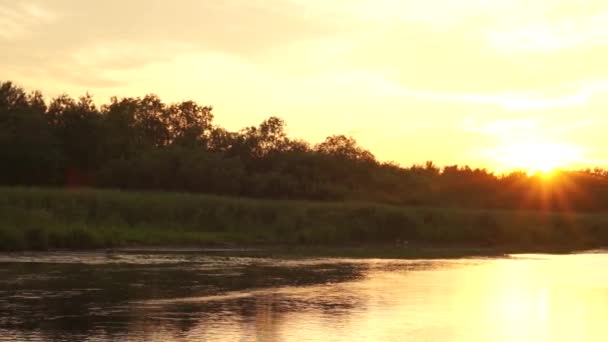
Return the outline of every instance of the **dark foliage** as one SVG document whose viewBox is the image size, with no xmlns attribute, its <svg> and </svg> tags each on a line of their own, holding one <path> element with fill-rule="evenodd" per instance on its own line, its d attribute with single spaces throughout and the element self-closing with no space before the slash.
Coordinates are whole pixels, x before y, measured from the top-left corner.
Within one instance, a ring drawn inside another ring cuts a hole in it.
<svg viewBox="0 0 608 342">
<path fill-rule="evenodd" d="M 74 99 L 64 94 L 46 103 L 39 92 L 28 93 L 10 82 L 0 83 L 0 185 L 75 186 L 191 192 L 283 199 L 344 200 L 379 202 L 406 205 L 498 209 L 523 209 L 565 211 L 602 211 L 608 209 L 608 172 L 599 169 L 555 173 L 551 180 L 516 172 L 506 175 L 496 175 L 484 169 L 473 169 L 454 165 L 440 168 L 432 163 L 402 167 L 396 164 L 379 162 L 371 152 L 359 146 L 351 136 L 335 135 L 314 146 L 287 135 L 285 121 L 276 117 L 270 117 L 258 126 L 231 132 L 213 124 L 212 108 L 189 101 L 167 104 L 153 94 L 140 98 L 112 98 L 109 104 L 97 107 L 89 95 Z M 31 230 L 32 237 L 37 237 L 37 231 Z"/>
</svg>

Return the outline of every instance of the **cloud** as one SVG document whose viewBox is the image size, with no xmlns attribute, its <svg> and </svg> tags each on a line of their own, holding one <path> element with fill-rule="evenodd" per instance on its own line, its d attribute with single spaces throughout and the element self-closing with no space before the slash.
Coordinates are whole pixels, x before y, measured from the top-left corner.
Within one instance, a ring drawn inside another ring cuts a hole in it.
<svg viewBox="0 0 608 342">
<path fill-rule="evenodd" d="M 487 35 L 488 43 L 503 53 L 507 54 L 537 52 L 553 52 L 564 49 L 583 48 L 590 48 L 594 46 L 607 46 L 608 30 L 606 23 L 608 19 L 608 11 L 588 16 L 562 18 L 558 20 L 540 20 L 535 22 L 499 30 L 490 31 Z"/>
<path fill-rule="evenodd" d="M 479 133 L 492 136 L 498 138 L 517 138 L 517 136 L 528 136 L 536 134 L 544 122 L 538 118 L 495 119 L 482 121 L 471 118 L 466 118 L 463 123 L 463 130 L 468 132 Z"/>
<path fill-rule="evenodd" d="M 135 0 L 126 2 L 121 0 L 109 0 L 94 3 L 69 0 L 57 0 L 52 3 L 58 11 L 65 13 L 63 21 L 49 28 L 46 37 L 70 33 L 69 39 L 59 39 L 62 47 L 83 47 L 89 44 L 106 43 L 118 40 L 124 40 L 155 44 L 161 50 L 166 42 L 193 45 L 203 50 L 240 54 L 253 54 L 279 44 L 289 41 L 319 37 L 336 30 L 337 26 L 330 18 L 316 17 L 307 17 L 298 5 L 279 0 L 257 1 L 230 0 L 214 1 L 183 0 L 176 4 L 159 1 Z"/>
<path fill-rule="evenodd" d="M 384 80 L 384 85 L 381 89 L 385 90 L 387 95 L 414 97 L 430 101 L 437 101 L 470 104 L 493 106 L 498 106 L 507 111 L 538 111 L 551 109 L 585 105 L 589 103 L 592 98 L 608 92 L 608 80 L 596 80 L 576 83 L 567 87 L 561 87 L 508 92 L 502 93 L 447 93 L 424 90 L 412 89 L 400 86 L 387 80 Z"/>
<path fill-rule="evenodd" d="M 539 138 L 557 140 L 562 140 L 574 133 L 580 133 L 595 127 L 604 125 L 608 123 L 607 119 L 590 116 L 586 117 L 581 115 L 574 117 L 553 118 L 546 116 L 533 116 L 526 114 L 521 117 L 492 116 L 480 117 L 468 117 L 461 121 L 460 128 L 467 133 L 479 134 L 489 136 L 499 140 L 509 140 L 518 139 L 529 140 Z"/>
<path fill-rule="evenodd" d="M 47 24 L 57 19 L 56 15 L 48 9 L 39 5 L 31 3 L 17 3 L 5 1 L 0 1 L 0 42 L 5 41 L 10 41 L 22 38 L 30 33 L 31 30 L 36 28 L 43 24 Z"/>
<path fill-rule="evenodd" d="M 502 15 L 505 11 L 528 10 L 533 7 L 527 2 L 519 0 L 428 0 L 424 1 L 408 0 L 334 0 L 330 2 L 323 0 L 287 0 L 304 7 L 308 12 L 322 12 L 328 15 L 339 16 L 341 20 L 347 19 L 368 24 L 393 24 L 397 22 L 407 22 L 439 27 L 450 27 L 480 17 L 486 17 L 494 21 L 505 17 Z"/>
<path fill-rule="evenodd" d="M 506 91 L 523 86 L 540 87 L 595 76 L 608 77 L 601 67 L 605 59 L 600 54 L 581 68 L 579 58 L 528 59 L 524 61 L 507 56 L 488 41 L 488 31 L 500 36 L 497 40 L 511 41 L 501 35 L 521 23 L 538 19 L 542 14 L 561 6 L 562 1 L 540 1 L 533 4 L 519 0 L 431 0 L 423 2 L 410 0 L 338 0 L 330 2 L 317 0 L 235 0 L 213 1 L 183 0 L 176 4 L 159 1 L 129 1 L 109 0 L 94 3 L 70 0 L 56 0 L 52 2 L 32 0 L 22 4 L 0 0 L 0 9 L 10 13 L 0 31 L 11 37 L 10 54 L 0 56 L 0 61 L 7 69 L 28 65 L 51 68 L 66 65 L 83 66 L 83 73 L 103 68 L 117 69 L 142 68 L 148 64 L 164 62 L 181 54 L 204 53 L 219 53 L 233 55 L 266 71 L 287 74 L 297 77 L 307 74 L 329 73 L 334 69 L 343 69 L 378 75 L 405 88 L 428 89 L 433 92 L 467 92 L 458 96 L 465 102 L 510 102 L 503 105 L 518 108 L 562 106 L 567 103 L 539 102 L 527 99 L 479 98 L 474 95 L 482 90 L 493 93 Z M 44 22 L 44 29 L 30 29 L 23 22 Z M 16 31 L 30 32 L 28 40 L 20 40 Z M 581 98 L 572 98 L 565 101 L 574 105 L 580 104 Z M 43 62 L 32 62 L 33 55 Z"/>
<path fill-rule="evenodd" d="M 319 13 L 304 13 L 300 5 L 280 0 L 258 1 L 226 0 L 219 2 L 211 1 L 183 0 L 174 5 L 163 1 L 147 1 L 139 0 L 127 1 L 109 0 L 95 3 L 69 0 L 56 0 L 52 2 L 34 0 L 24 3 L 0 0 L 0 46 L 11 53 L 0 55 L 0 64 L 11 71 L 4 77 L 13 75 L 24 78 L 34 77 L 37 73 L 58 78 L 65 82 L 75 82 L 84 87 L 118 84 L 130 81 L 121 77 L 120 71 L 142 70 L 150 64 L 165 63 L 185 54 L 208 53 L 231 54 L 250 63 L 265 65 L 270 55 L 269 51 L 300 41 L 319 39 L 340 31 L 340 26 L 333 18 L 325 17 Z M 113 74 L 114 79 L 100 74 Z"/>
</svg>

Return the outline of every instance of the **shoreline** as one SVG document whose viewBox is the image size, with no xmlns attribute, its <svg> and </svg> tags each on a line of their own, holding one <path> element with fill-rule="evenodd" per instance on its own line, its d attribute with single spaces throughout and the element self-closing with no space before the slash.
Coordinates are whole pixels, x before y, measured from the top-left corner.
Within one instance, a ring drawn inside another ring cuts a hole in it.
<svg viewBox="0 0 608 342">
<path fill-rule="evenodd" d="M 248 246 L 217 247 L 205 246 L 198 247 L 188 246 L 151 246 L 141 245 L 134 246 L 111 248 L 73 249 L 26 250 L 12 251 L 0 251 L 0 255 L 51 255 L 74 254 L 105 254 L 109 256 L 116 254 L 148 254 L 152 255 L 161 254 L 202 255 L 230 257 L 291 258 L 333 258 L 396 259 L 410 260 L 429 259 L 491 258 L 507 258 L 513 255 L 524 254 L 542 254 L 557 255 L 603 253 L 608 249 L 603 247 L 575 249 L 543 248 L 504 248 L 452 246 L 377 246 L 289 246 L 281 245 L 252 247 Z"/>
</svg>

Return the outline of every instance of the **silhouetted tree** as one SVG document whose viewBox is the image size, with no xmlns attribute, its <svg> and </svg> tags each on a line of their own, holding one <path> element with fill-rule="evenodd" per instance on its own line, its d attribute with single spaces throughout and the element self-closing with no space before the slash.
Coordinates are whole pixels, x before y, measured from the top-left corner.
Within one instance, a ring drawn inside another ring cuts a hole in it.
<svg viewBox="0 0 608 342">
<path fill-rule="evenodd" d="M 66 159 L 66 178 L 68 183 L 76 185 L 87 184 L 93 184 L 93 172 L 102 162 L 102 146 L 105 138 L 100 114 L 95 105 L 91 96 L 87 94 L 77 101 L 64 94 L 52 100 L 47 111 L 46 115 L 53 131 L 59 142 Z"/>
<path fill-rule="evenodd" d="M 109 103 L 98 108 L 89 94 L 76 99 L 63 95 L 51 100 L 48 105 L 39 91 L 29 93 L 9 82 L 0 83 L 0 185 L 83 185 L 120 188 L 195 192 L 268 198 L 372 201 L 406 205 L 568 211 L 582 210 L 593 211 L 608 211 L 608 171 L 599 168 L 555 173 L 549 183 L 544 177 L 518 172 L 498 176 L 487 170 L 456 165 L 440 168 L 432 162 L 405 167 L 393 162 L 379 163 L 371 152 L 359 146 L 354 138 L 341 135 L 332 135 L 313 147 L 303 140 L 289 138 L 284 120 L 272 116 L 258 124 L 235 132 L 213 124 L 212 107 L 199 105 L 191 100 L 166 105 L 157 95 L 147 95 L 142 98 L 111 98 Z M 491 228 L 492 224 L 482 217 L 481 222 Z"/>
<path fill-rule="evenodd" d="M 183 146 L 188 146 L 193 147 L 197 146 L 202 147 L 206 146 L 212 128 L 211 124 L 213 119 L 212 111 L 212 107 L 202 107 L 192 101 L 186 101 L 170 105 L 166 110 L 166 122 L 163 123 L 168 129 L 171 143 Z"/>
<path fill-rule="evenodd" d="M 326 138 L 324 142 L 316 145 L 315 150 L 323 154 L 334 156 L 339 158 L 343 158 L 353 160 L 369 162 L 375 162 L 375 158 L 371 152 L 360 147 L 354 138 L 341 135 L 333 135 Z"/>
<path fill-rule="evenodd" d="M 53 135 L 50 127 L 45 119 L 46 106 L 40 93 L 36 92 L 28 94 L 21 88 L 15 86 L 10 82 L 0 83 L 0 159 L 2 163 L 0 170 L 0 183 L 7 184 L 54 184 L 59 182 L 63 161 L 63 157 L 57 141 Z"/>
</svg>

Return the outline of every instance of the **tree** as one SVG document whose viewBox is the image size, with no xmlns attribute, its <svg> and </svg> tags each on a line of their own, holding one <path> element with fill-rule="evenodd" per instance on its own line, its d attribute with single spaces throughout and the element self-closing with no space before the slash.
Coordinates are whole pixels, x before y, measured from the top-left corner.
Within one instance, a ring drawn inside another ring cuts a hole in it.
<svg viewBox="0 0 608 342">
<path fill-rule="evenodd" d="M 283 151 L 287 147 L 289 140 L 286 133 L 284 120 L 277 117 L 270 117 L 262 122 L 258 127 L 251 126 L 241 130 L 236 143 L 234 147 L 240 150 L 239 153 L 245 155 L 249 158 L 262 158 L 270 154 Z"/>
<path fill-rule="evenodd" d="M 88 94 L 81 97 L 77 101 L 66 95 L 62 95 L 52 100 L 47 111 L 46 116 L 54 134 L 58 140 L 65 157 L 65 178 L 67 183 L 73 185 L 93 185 L 94 172 L 103 162 L 103 146 L 105 139 L 100 113 L 97 109 L 91 96 Z"/>
<path fill-rule="evenodd" d="M 45 118 L 46 107 L 42 95 L 38 92 L 27 93 L 21 88 L 15 86 L 10 82 L 0 83 L 0 158 L 3 166 L 0 170 L 0 183 L 7 184 L 52 184 L 58 182 L 62 160 L 61 152 L 56 140 Z"/>
<path fill-rule="evenodd" d="M 135 112 L 135 118 L 137 127 L 136 132 L 140 140 L 139 143 L 146 146 L 159 147 L 166 146 L 171 142 L 171 138 L 168 125 L 166 106 L 157 95 L 149 94 L 142 99 L 138 99 L 138 105 Z"/>
<path fill-rule="evenodd" d="M 125 159 L 132 157 L 139 151 L 145 149 L 144 141 L 148 141 L 142 138 L 142 132 L 139 132 L 136 116 L 137 111 L 140 104 L 139 99 L 133 98 L 125 98 L 119 99 L 112 96 L 110 103 L 101 107 L 102 121 L 105 139 L 103 143 L 104 156 L 104 160 Z"/>
<path fill-rule="evenodd" d="M 51 100 L 48 106 L 40 92 L 29 93 L 9 82 L 0 83 L 0 184 L 16 185 L 81 184 L 92 186 L 181 191 L 274 198 L 372 201 L 402 205 L 549 210 L 580 210 L 599 211 L 608 209 L 608 172 L 600 168 L 554 173 L 550 180 L 521 172 L 499 177 L 485 169 L 454 165 L 441 169 L 431 161 L 405 168 L 395 163 L 379 163 L 371 152 L 359 146 L 354 138 L 342 135 L 333 135 L 311 148 L 308 142 L 288 137 L 285 121 L 277 117 L 269 117 L 258 125 L 233 131 L 214 125 L 212 107 L 199 105 L 193 101 L 165 104 L 157 95 L 147 95 L 142 98 L 111 98 L 109 103 L 98 108 L 89 94 L 76 99 L 63 95 Z"/>
<path fill-rule="evenodd" d="M 333 135 L 326 138 L 324 142 L 316 145 L 315 150 L 323 154 L 346 159 L 367 162 L 375 163 L 375 156 L 369 151 L 360 147 L 354 138 L 343 135 Z"/>
<path fill-rule="evenodd" d="M 166 109 L 167 112 L 165 126 L 169 128 L 170 139 L 172 144 L 184 146 L 199 146 L 206 147 L 212 127 L 213 114 L 212 113 L 212 107 L 206 106 L 201 106 L 192 101 L 184 101 L 180 103 L 173 104 Z"/>
</svg>

